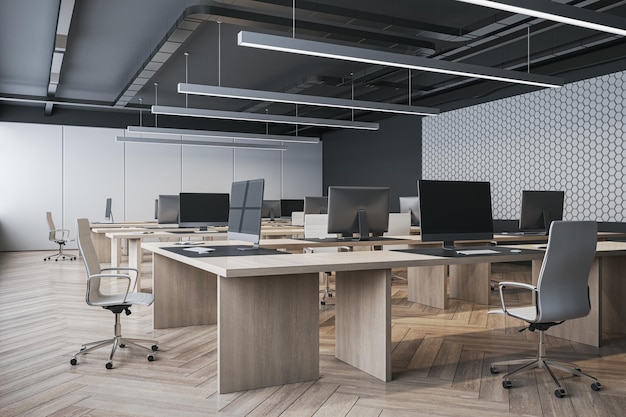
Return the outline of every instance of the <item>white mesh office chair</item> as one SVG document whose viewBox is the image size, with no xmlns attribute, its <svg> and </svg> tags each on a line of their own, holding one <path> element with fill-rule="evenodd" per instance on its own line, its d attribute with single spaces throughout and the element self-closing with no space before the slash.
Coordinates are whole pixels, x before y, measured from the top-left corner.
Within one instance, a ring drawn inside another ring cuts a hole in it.
<svg viewBox="0 0 626 417">
<path fill-rule="evenodd" d="M 581 221 L 572 222 L 554 221 L 550 228 L 548 244 L 536 286 L 515 282 L 499 282 L 502 310 L 489 311 L 503 313 L 529 323 L 528 329 L 539 333 L 537 357 L 533 358 L 498 362 L 491 364 L 491 372 L 496 374 L 499 366 L 518 365 L 522 366 L 504 375 L 502 384 L 505 389 L 512 386 L 510 377 L 520 372 L 537 368 L 545 369 L 558 387 L 554 392 L 557 397 L 563 397 L 566 393 L 550 367 L 592 380 L 591 388 L 596 392 L 602 386 L 597 379 L 583 372 L 574 365 L 549 360 L 546 356 L 544 341 L 544 332 L 553 326 L 558 325 L 568 320 L 587 316 L 590 310 L 590 303 L 588 285 L 588 277 L 595 254 L 597 238 L 597 223 Z M 507 308 L 503 290 L 510 287 L 527 290 L 533 292 L 535 301 L 530 306 Z"/>
<path fill-rule="evenodd" d="M 411 213 L 389 213 L 388 227 L 388 231 L 384 233 L 384 236 L 406 236 L 410 235 L 411 221 Z M 408 249 L 409 245 L 389 245 L 383 246 L 383 250 L 391 250 L 395 249 L 397 250 Z M 406 281 L 407 278 L 392 272 L 392 278 L 398 278 Z"/>
<path fill-rule="evenodd" d="M 338 234 L 328 234 L 328 214 L 306 214 L 304 217 L 304 238 L 336 238 Z M 323 294 L 321 302 L 320 300 L 321 305 L 325 305 L 327 298 L 332 297 L 335 291 L 330 288 L 330 281 L 331 271 L 323 273 L 324 274 L 324 288 L 319 291 Z M 314 248 L 305 248 L 305 252 L 313 253 L 316 252 L 337 252 L 342 248 L 334 247 L 318 247 Z"/>
<path fill-rule="evenodd" d="M 51 212 L 46 212 L 46 216 L 49 228 L 49 241 L 53 242 L 59 245 L 59 248 L 57 252 L 44 258 L 44 262 L 53 258 L 57 261 L 60 259 L 64 260 L 66 259 L 75 260 L 77 256 L 66 254 L 64 252 L 64 247 L 66 243 L 74 240 L 69 240 L 69 236 L 70 232 L 69 229 L 58 229 L 55 227 Z"/>
<path fill-rule="evenodd" d="M 135 286 L 130 284 L 136 281 L 137 270 L 133 268 L 101 268 L 91 237 L 88 218 L 77 219 L 78 235 L 78 246 L 86 268 L 87 278 L 86 303 L 91 306 L 101 307 L 112 312 L 115 316 L 114 337 L 100 341 L 84 344 L 79 352 L 73 355 L 70 364 L 77 365 L 76 357 L 90 352 L 101 347 L 112 345 L 112 349 L 106 366 L 107 370 L 113 368 L 113 357 L 118 346 L 122 348 L 132 346 L 149 352 L 147 356 L 148 361 L 153 361 L 155 357 L 154 352 L 158 351 L 158 346 L 154 340 L 124 338 L 121 333 L 120 313 L 124 312 L 129 316 L 131 305 L 136 304 L 150 306 L 154 301 L 153 294 L 132 292 Z M 126 280 L 126 287 L 123 293 L 107 293 L 101 288 L 101 283 L 108 281 L 117 281 L 121 279 Z M 150 348 L 140 345 L 139 343 L 150 344 Z M 130 275 L 134 272 L 135 276 L 134 281 Z"/>
</svg>

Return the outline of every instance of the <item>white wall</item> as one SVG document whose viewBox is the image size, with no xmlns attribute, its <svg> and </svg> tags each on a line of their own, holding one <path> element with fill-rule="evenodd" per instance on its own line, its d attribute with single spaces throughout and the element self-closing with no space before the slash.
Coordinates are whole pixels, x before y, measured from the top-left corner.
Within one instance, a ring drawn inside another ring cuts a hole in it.
<svg viewBox="0 0 626 417">
<path fill-rule="evenodd" d="M 161 194 L 176 194 L 180 192 L 230 192 L 231 181 L 258 178 L 265 178 L 265 199 L 296 198 L 322 194 L 322 144 L 288 144 L 285 152 L 276 151 L 126 143 L 115 142 L 115 137 L 124 135 L 124 129 L 114 129 L 0 122 L 0 251 L 31 250 L 56 250 L 55 245 L 49 241 L 45 212 L 51 211 L 57 228 L 71 229 L 71 237 L 75 238 L 75 218 L 86 217 L 93 221 L 103 221 L 106 197 L 113 198 L 113 212 L 115 221 L 135 221 L 154 220 L 154 200 Z M 68 247 L 77 247 L 73 241 Z"/>
</svg>

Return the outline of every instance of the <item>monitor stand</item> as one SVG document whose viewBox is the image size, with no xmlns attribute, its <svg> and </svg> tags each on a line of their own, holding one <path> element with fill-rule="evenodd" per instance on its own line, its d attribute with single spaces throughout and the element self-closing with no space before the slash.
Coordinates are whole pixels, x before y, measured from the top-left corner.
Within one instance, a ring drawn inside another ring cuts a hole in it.
<svg viewBox="0 0 626 417">
<path fill-rule="evenodd" d="M 547 235 L 549 232 L 550 226 L 552 222 L 550 215 L 548 210 L 544 209 L 542 210 L 543 216 L 544 226 L 545 234 Z"/>
<path fill-rule="evenodd" d="M 357 217 L 359 232 L 359 240 L 364 241 L 369 240 L 369 229 L 366 210 L 360 209 L 357 212 Z"/>
<path fill-rule="evenodd" d="M 457 253 L 456 249 L 454 246 L 454 241 L 444 241 L 442 245 L 444 256 L 449 256 L 456 255 Z"/>
<path fill-rule="evenodd" d="M 239 247 L 237 248 L 238 250 L 243 251 L 256 250 L 260 248 L 259 244 L 258 243 L 254 243 L 252 247 Z"/>
</svg>

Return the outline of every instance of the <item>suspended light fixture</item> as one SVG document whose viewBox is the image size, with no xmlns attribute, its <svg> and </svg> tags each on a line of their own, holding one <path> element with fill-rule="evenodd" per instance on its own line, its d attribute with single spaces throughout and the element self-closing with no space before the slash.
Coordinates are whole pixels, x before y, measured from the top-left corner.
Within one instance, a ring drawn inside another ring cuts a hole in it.
<svg viewBox="0 0 626 417">
<path fill-rule="evenodd" d="M 178 83 L 178 93 L 218 97 L 274 102 L 330 107 L 403 114 L 433 116 L 439 114 L 439 110 L 435 108 L 376 102 L 325 97 L 287 93 L 272 92 L 266 91 L 215 86 L 184 83 Z"/>
<path fill-rule="evenodd" d="M 164 106 L 152 106 L 151 110 L 153 114 L 194 117 L 249 121 L 285 124 L 318 126 L 323 127 L 348 128 L 366 130 L 379 130 L 379 124 L 377 123 L 330 119 L 299 117 L 244 112 L 222 111 L 192 108 L 187 108 Z"/>
<path fill-rule="evenodd" d="M 537 74 L 531 74 L 520 72 L 456 62 L 451 62 L 415 56 L 398 54 L 389 52 L 327 43 L 245 31 L 239 31 L 238 36 L 238 45 L 262 49 L 357 62 L 447 74 L 536 86 L 553 88 L 562 86 L 564 82 L 561 78 Z"/>
<path fill-rule="evenodd" d="M 260 150 L 269 150 L 286 151 L 288 146 L 280 145 L 259 144 L 247 143 L 222 142 L 201 140 L 173 139 L 161 138 L 137 137 L 132 137 L 116 136 L 116 142 L 151 144 L 182 145 L 215 147 L 238 148 Z"/>
<path fill-rule="evenodd" d="M 462 2 L 523 15 L 534 17 L 566 24 L 604 32 L 626 37 L 626 19 L 613 15 L 609 15 L 575 6 L 557 3 L 553 1 L 537 0 L 500 0 L 496 1 L 484 0 L 455 0 Z"/>
<path fill-rule="evenodd" d="M 311 144 L 319 143 L 320 139 L 317 137 L 295 136 L 287 135 L 276 135 L 249 133 L 221 131 L 210 131 L 186 129 L 166 128 L 135 126 L 128 126 L 126 130 L 129 133 L 136 133 L 156 135 L 174 135 L 187 136 L 224 139 L 242 139 L 260 141 L 269 141 L 292 142 Z"/>
</svg>

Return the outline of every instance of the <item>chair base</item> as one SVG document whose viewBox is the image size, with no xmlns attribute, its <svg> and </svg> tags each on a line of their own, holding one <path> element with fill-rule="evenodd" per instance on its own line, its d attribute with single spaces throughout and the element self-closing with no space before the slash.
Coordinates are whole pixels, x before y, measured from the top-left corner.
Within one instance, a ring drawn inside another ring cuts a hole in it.
<svg viewBox="0 0 626 417">
<path fill-rule="evenodd" d="M 595 391 L 599 391 L 601 387 L 600 382 L 595 377 L 583 372 L 574 364 L 548 360 L 545 355 L 545 350 L 543 341 L 544 331 L 539 331 L 539 345 L 537 357 L 532 358 L 495 362 L 491 364 L 490 371 L 493 375 L 499 373 L 498 366 L 521 365 L 521 366 L 503 376 L 502 384 L 504 388 L 511 388 L 512 384 L 509 377 L 519 373 L 537 368 L 544 368 L 550 376 L 557 387 L 554 394 L 560 398 L 566 395 L 566 391 L 559 382 L 552 369 L 555 368 L 567 373 L 577 376 L 586 378 L 592 381 L 591 388 Z"/>
<path fill-rule="evenodd" d="M 77 256 L 64 253 L 62 244 L 59 248 L 59 250 L 55 253 L 44 258 L 44 261 L 50 260 L 54 258 L 55 261 L 68 259 L 71 260 L 75 260 Z"/>
<path fill-rule="evenodd" d="M 78 365 L 77 357 L 103 347 L 110 345 L 112 345 L 109 361 L 105 365 L 107 369 L 113 369 L 113 357 L 118 347 L 123 348 L 130 346 L 142 349 L 148 352 L 147 359 L 150 363 L 155 360 L 155 353 L 158 349 L 157 342 L 153 340 L 130 338 L 125 338 L 121 335 L 120 312 L 115 311 L 115 337 L 85 344 L 84 344 L 80 350 L 71 357 L 70 364 L 73 365 Z M 142 346 L 140 343 L 152 345 L 150 347 Z M 118 306 L 121 308 L 125 306 Z"/>
<path fill-rule="evenodd" d="M 322 299 L 320 302 L 321 305 L 326 305 L 327 298 L 332 298 L 335 291 L 330 288 L 330 284 L 329 282 L 331 274 L 331 272 L 325 272 L 325 287 L 319 291 L 319 292 L 323 294 Z"/>
</svg>

